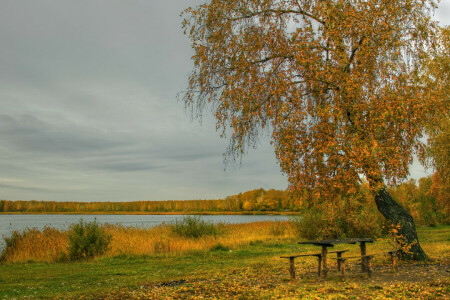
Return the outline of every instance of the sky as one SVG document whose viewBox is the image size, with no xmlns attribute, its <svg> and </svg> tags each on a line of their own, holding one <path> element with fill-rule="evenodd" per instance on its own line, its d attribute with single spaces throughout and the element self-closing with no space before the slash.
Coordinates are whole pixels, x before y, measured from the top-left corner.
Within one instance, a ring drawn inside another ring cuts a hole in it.
<svg viewBox="0 0 450 300">
<path fill-rule="evenodd" d="M 276 162 L 274 151 L 267 138 L 262 138 L 257 149 L 251 150 L 240 163 L 225 166 L 222 159 L 229 141 L 219 138 L 213 118 L 205 116 L 202 121 L 192 120 L 177 95 L 187 87 L 188 74 L 193 68 L 190 40 L 182 33 L 180 13 L 189 6 L 194 6 L 201 1 L 173 0 L 79 0 L 75 1 L 45 0 L 1 0 L 0 8 L 0 199 L 15 200 L 82 201 L 113 201 L 215 199 L 257 188 L 286 189 L 287 181 Z M 444 25 L 450 25 L 450 0 L 443 0 L 434 17 Z M 411 177 L 418 178 L 431 174 L 415 162 L 411 168 Z"/>
</svg>

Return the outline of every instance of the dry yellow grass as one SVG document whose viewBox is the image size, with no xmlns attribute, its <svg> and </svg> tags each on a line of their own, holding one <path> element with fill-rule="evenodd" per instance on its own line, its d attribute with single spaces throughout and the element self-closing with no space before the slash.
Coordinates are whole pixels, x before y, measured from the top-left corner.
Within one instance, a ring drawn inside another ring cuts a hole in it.
<svg viewBox="0 0 450 300">
<path fill-rule="evenodd" d="M 41 231 L 34 228 L 24 230 L 24 232 L 16 233 L 15 240 L 10 248 L 9 246 L 2 257 L 5 262 L 25 262 L 31 260 L 50 262 L 59 260 L 64 254 L 68 244 L 68 237 L 67 233 L 53 228 L 46 227 Z"/>
<path fill-rule="evenodd" d="M 291 222 L 283 221 L 271 222 L 270 221 L 241 224 L 226 224 L 221 227 L 223 234 L 216 236 L 207 236 L 195 239 L 181 237 L 174 234 L 169 226 L 165 225 L 149 228 L 126 227 L 114 225 L 104 225 L 103 227 L 112 237 L 110 248 L 103 256 L 131 255 L 148 255 L 166 253 L 181 254 L 188 251 L 209 249 L 219 244 L 230 249 L 236 248 L 254 241 L 261 241 L 277 239 L 289 239 L 295 237 L 295 227 Z M 28 229 L 18 235 L 13 247 L 8 248 L 3 258 L 4 262 L 24 262 L 29 261 L 52 262 L 67 258 L 68 232 L 46 227 L 42 232 L 36 229 Z"/>
</svg>

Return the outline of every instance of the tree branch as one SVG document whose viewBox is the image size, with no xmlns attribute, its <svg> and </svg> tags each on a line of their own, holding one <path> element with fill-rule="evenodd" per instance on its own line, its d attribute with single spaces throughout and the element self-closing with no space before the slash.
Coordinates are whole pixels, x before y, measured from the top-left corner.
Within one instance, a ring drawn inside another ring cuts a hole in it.
<svg viewBox="0 0 450 300">
<path fill-rule="evenodd" d="M 317 17 L 307 12 L 300 8 L 299 10 L 285 9 L 267 9 L 255 12 L 251 12 L 247 14 L 240 17 L 230 19 L 232 20 L 230 21 L 237 21 L 239 20 L 252 18 L 259 15 L 264 14 L 274 13 L 278 15 L 279 16 L 285 14 L 299 14 L 310 18 L 323 25 L 326 25 L 325 21 L 324 21 Z"/>
<path fill-rule="evenodd" d="M 350 65 L 351 65 L 356 55 L 357 50 L 358 50 L 364 41 L 365 40 L 365 36 L 363 35 L 356 46 L 356 47 L 353 48 L 348 62 L 344 69 L 344 71 L 348 71 L 350 69 Z"/>
</svg>

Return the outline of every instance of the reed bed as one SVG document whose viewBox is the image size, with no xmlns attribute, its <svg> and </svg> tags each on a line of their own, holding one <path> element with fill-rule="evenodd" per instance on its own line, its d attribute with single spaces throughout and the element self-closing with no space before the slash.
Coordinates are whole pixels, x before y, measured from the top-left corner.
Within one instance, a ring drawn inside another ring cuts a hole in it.
<svg viewBox="0 0 450 300">
<path fill-rule="evenodd" d="M 67 232 L 60 231 L 60 230 L 48 227 L 45 227 L 42 231 L 35 228 L 28 228 L 21 232 L 14 231 L 6 242 L 8 246 L 4 250 L 0 258 L 0 261 L 7 262 L 24 262 L 32 260 L 46 262 L 57 261 L 63 259 L 67 255 L 68 236 Z"/>
<path fill-rule="evenodd" d="M 265 221 L 252 223 L 236 224 L 222 224 L 216 225 L 220 234 L 211 236 L 205 236 L 197 238 L 188 238 L 180 236 L 174 233 L 170 224 L 167 224 L 149 228 L 139 227 L 128 227 L 107 224 L 101 226 L 112 238 L 110 246 L 103 256 L 109 257 L 121 255 L 144 255 L 167 254 L 182 254 L 186 252 L 211 249 L 218 246 L 227 249 L 234 249 L 255 241 L 280 240 L 293 239 L 296 235 L 296 225 L 289 221 Z M 50 262 L 63 261 L 68 259 L 67 247 L 69 242 L 68 231 L 63 231 L 47 227 L 41 231 L 34 228 L 29 228 L 12 236 L 8 246 L 4 251 L 1 257 L 1 261 L 10 263 L 31 261 L 44 262 Z"/>
</svg>

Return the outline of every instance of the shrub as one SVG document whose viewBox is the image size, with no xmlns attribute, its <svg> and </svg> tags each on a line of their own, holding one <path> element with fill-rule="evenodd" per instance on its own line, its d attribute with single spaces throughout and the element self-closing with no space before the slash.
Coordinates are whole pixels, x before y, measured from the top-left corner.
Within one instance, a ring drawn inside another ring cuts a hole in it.
<svg viewBox="0 0 450 300">
<path fill-rule="evenodd" d="M 214 252 L 217 251 L 225 251 L 227 252 L 231 250 L 229 247 L 227 247 L 220 243 L 217 244 L 210 248 L 210 251 Z"/>
<path fill-rule="evenodd" d="M 215 225 L 202 219 L 198 216 L 186 216 L 180 221 L 176 220 L 175 223 L 171 224 L 171 228 L 172 232 L 179 236 L 189 238 L 199 238 L 203 236 L 216 236 L 222 233 L 220 229 L 221 225 Z"/>
<path fill-rule="evenodd" d="M 300 217 L 297 217 L 293 220 L 296 225 L 299 236 L 308 239 L 324 239 L 341 238 L 364 237 L 370 237 L 375 238 L 381 236 L 384 219 L 378 211 L 373 200 L 362 194 L 354 196 L 344 197 L 338 196 L 330 201 L 321 203 L 316 203 L 314 207 L 304 208 Z"/>
<path fill-rule="evenodd" d="M 312 208 L 313 209 L 303 211 L 302 216 L 293 217 L 292 220 L 296 227 L 297 234 L 301 237 L 310 240 L 324 238 L 324 232 L 326 228 L 326 223 L 320 211 Z"/>
<path fill-rule="evenodd" d="M 108 250 L 111 240 L 111 235 L 107 234 L 98 224 L 95 220 L 91 222 L 85 222 L 81 219 L 79 223 L 71 225 L 69 232 L 69 243 L 68 248 L 69 258 L 72 260 L 78 260 L 86 258 L 91 258 L 103 254 Z"/>
</svg>

